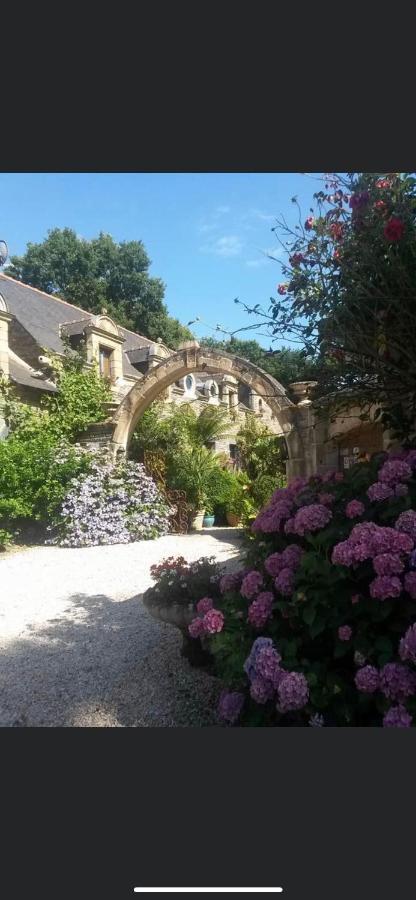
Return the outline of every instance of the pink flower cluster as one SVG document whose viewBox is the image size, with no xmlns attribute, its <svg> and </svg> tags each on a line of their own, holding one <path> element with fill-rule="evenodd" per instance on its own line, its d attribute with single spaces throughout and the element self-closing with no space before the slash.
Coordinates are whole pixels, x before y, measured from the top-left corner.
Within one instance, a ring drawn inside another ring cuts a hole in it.
<svg viewBox="0 0 416 900">
<path fill-rule="evenodd" d="M 416 511 L 411 509 L 401 513 L 401 514 L 396 521 L 395 525 L 395 529 L 401 532 L 410 536 L 415 542 L 416 538 Z"/>
<path fill-rule="evenodd" d="M 338 636 L 339 640 L 344 641 L 346 642 L 350 640 L 352 635 L 352 629 L 349 625 L 345 625 L 338 628 Z"/>
<path fill-rule="evenodd" d="M 295 569 L 299 565 L 302 554 L 302 550 L 300 546 L 296 544 L 289 544 L 282 553 L 277 552 L 267 557 L 264 564 L 267 572 L 273 577 L 278 576 L 283 569 Z"/>
<path fill-rule="evenodd" d="M 416 623 L 408 628 L 404 636 L 400 641 L 399 648 L 399 652 L 400 658 L 404 661 L 409 661 L 416 665 Z"/>
<path fill-rule="evenodd" d="M 263 576 L 260 572 L 253 570 L 248 572 L 243 579 L 240 592 L 246 599 L 252 599 L 259 591 L 263 583 Z"/>
<path fill-rule="evenodd" d="M 224 616 L 222 612 L 213 608 L 213 601 L 209 598 L 203 598 L 198 603 L 196 608 L 201 615 L 195 618 L 188 627 L 188 631 L 191 637 L 196 639 L 204 635 L 218 633 L 222 631 L 224 624 Z"/>
<path fill-rule="evenodd" d="M 371 485 L 368 489 L 366 493 L 369 498 L 372 502 L 380 502 L 390 498 L 394 496 L 394 492 L 393 488 L 389 485 L 379 481 Z"/>
<path fill-rule="evenodd" d="M 400 533 L 395 529 L 388 527 L 381 527 L 372 522 L 364 522 L 353 527 L 348 539 L 335 545 L 332 552 L 332 563 L 350 566 L 386 553 L 400 553 L 409 554 L 413 546 L 413 541 L 409 535 Z"/>
<path fill-rule="evenodd" d="M 258 704 L 264 704 L 270 700 L 277 694 L 277 710 L 282 713 L 303 708 L 309 700 L 309 690 L 306 678 L 302 673 L 288 672 L 281 667 L 281 657 L 274 647 L 271 638 L 257 638 L 244 665 L 244 669 L 250 681 L 250 695 Z"/>
<path fill-rule="evenodd" d="M 392 662 L 385 665 L 380 672 L 380 688 L 383 694 L 389 699 L 393 701 L 403 702 L 406 698 L 414 695 L 416 691 L 416 675 L 405 666 L 399 663 Z"/>
<path fill-rule="evenodd" d="M 275 580 L 274 584 L 278 592 L 285 596 L 289 596 L 293 593 L 294 585 L 294 573 L 293 569 L 289 568 L 283 568 Z"/>
<path fill-rule="evenodd" d="M 346 509 L 346 514 L 347 518 L 352 519 L 356 518 L 364 514 L 365 508 L 363 503 L 357 500 L 352 500 L 347 504 Z"/>
<path fill-rule="evenodd" d="M 307 485 L 308 479 L 299 477 L 292 480 L 287 488 L 279 488 L 273 494 L 267 506 L 259 513 L 252 526 L 252 530 L 255 532 L 271 533 L 279 531 L 286 521 L 291 517 L 294 505 L 295 498 Z"/>
<path fill-rule="evenodd" d="M 412 470 L 410 466 L 406 461 L 398 459 L 390 459 L 383 464 L 378 473 L 378 480 L 390 486 L 394 486 L 400 482 L 409 480 L 412 476 Z"/>
<path fill-rule="evenodd" d="M 413 720 L 403 705 L 398 705 L 398 706 L 390 708 L 383 718 L 383 727 L 410 727 Z"/>
<path fill-rule="evenodd" d="M 248 622 L 254 627 L 258 629 L 263 627 L 271 616 L 274 597 L 272 592 L 266 591 L 260 593 L 257 597 L 251 604 L 248 611 Z"/>
<path fill-rule="evenodd" d="M 227 591 L 231 591 L 239 588 L 242 580 L 243 574 L 242 572 L 236 572 L 234 573 L 228 573 L 221 577 L 219 584 L 219 588 L 221 593 L 223 594 Z"/>
<path fill-rule="evenodd" d="M 299 536 L 303 536 L 307 533 L 318 531 L 326 526 L 332 518 L 332 512 L 325 506 L 321 504 L 310 504 L 310 505 L 302 507 L 295 513 L 293 524 L 293 532 Z"/>
</svg>

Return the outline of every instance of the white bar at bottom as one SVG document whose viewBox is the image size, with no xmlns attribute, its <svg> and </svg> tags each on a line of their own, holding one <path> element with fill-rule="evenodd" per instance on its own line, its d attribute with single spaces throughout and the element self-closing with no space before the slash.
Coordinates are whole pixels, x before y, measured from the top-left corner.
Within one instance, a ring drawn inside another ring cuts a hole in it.
<svg viewBox="0 0 416 900">
<path fill-rule="evenodd" d="M 283 892 L 283 887 L 259 887 L 255 888 L 251 887 L 236 887 L 232 888 L 228 887 L 187 887 L 183 888 L 179 887 L 150 887 L 135 887 L 133 892 L 144 893 L 158 892 L 162 893 L 175 892 L 220 892 L 224 893 L 231 892 L 268 893 L 279 893 Z"/>
</svg>

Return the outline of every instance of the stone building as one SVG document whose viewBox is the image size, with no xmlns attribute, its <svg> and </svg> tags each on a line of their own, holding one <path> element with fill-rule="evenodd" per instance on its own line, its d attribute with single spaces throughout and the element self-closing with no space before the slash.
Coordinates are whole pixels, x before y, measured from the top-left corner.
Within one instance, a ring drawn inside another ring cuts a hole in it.
<svg viewBox="0 0 416 900">
<path fill-rule="evenodd" d="M 100 373 L 110 381 L 115 410 L 134 385 L 139 382 L 164 360 L 175 353 L 160 340 L 154 341 L 119 326 L 103 309 L 101 315 L 94 315 L 61 299 L 29 286 L 0 273 L 0 370 L 14 386 L 22 401 L 31 405 L 39 405 L 41 396 L 56 391 L 48 353 L 63 353 L 65 342 L 75 349 L 84 344 L 88 364 L 98 363 Z M 161 394 L 165 403 L 189 403 L 198 414 L 208 405 L 215 405 L 230 410 L 230 430 L 211 446 L 215 452 L 224 452 L 233 460 L 236 455 L 236 435 L 247 414 L 256 415 L 273 433 L 282 434 L 281 425 L 268 404 L 246 384 L 238 381 L 233 375 L 222 372 L 205 373 L 196 371 L 188 374 L 168 386 Z M 0 436 L 5 436 L 7 432 L 0 410 Z"/>
</svg>

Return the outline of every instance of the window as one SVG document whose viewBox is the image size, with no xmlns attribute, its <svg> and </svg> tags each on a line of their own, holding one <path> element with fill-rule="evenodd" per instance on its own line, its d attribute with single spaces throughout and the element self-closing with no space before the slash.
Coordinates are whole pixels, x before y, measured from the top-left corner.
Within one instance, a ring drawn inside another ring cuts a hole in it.
<svg viewBox="0 0 416 900">
<path fill-rule="evenodd" d="M 108 348 L 100 346 L 99 351 L 99 355 L 100 375 L 106 378 L 111 379 L 111 360 L 113 351 Z"/>
<path fill-rule="evenodd" d="M 189 391 L 191 391 L 193 387 L 193 380 L 191 376 L 189 374 L 186 378 L 186 389 Z"/>
<path fill-rule="evenodd" d="M 229 444 L 229 454 L 231 459 L 235 460 L 237 456 L 237 445 L 235 444 Z"/>
<path fill-rule="evenodd" d="M 215 383 L 210 386 L 210 393 L 212 397 L 216 396 L 217 390 Z"/>
</svg>

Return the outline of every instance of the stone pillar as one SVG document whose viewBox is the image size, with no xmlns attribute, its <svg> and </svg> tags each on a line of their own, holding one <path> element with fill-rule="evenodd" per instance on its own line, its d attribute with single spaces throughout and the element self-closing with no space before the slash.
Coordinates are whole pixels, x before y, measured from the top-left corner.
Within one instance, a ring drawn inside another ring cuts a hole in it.
<svg viewBox="0 0 416 900">
<path fill-rule="evenodd" d="M 230 407 L 233 411 L 237 411 L 239 402 L 238 397 L 238 391 L 232 390 L 233 391 L 229 391 L 230 399 Z"/>
<path fill-rule="evenodd" d="M 0 371 L 7 379 L 9 376 L 9 345 L 8 334 L 9 324 L 12 318 L 12 316 L 5 310 L 0 307 Z"/>
<path fill-rule="evenodd" d="M 310 476 L 317 472 L 318 465 L 317 450 L 318 446 L 316 433 L 317 425 L 315 411 L 309 396 L 311 390 L 317 383 L 312 381 L 292 383 L 289 387 L 297 404 L 293 417 L 293 428 L 286 439 L 288 444 L 289 456 L 287 463 L 287 471 L 288 479 L 298 476 Z"/>
</svg>

